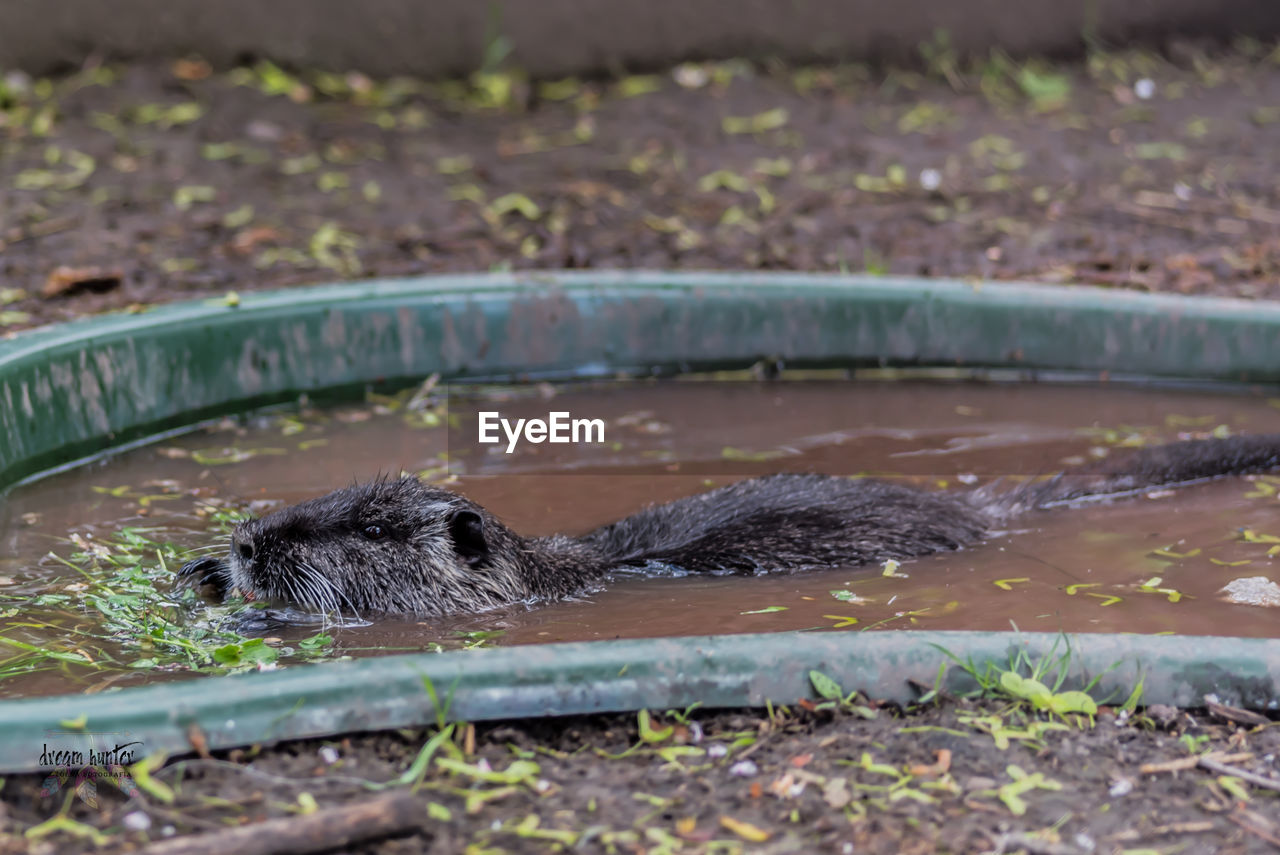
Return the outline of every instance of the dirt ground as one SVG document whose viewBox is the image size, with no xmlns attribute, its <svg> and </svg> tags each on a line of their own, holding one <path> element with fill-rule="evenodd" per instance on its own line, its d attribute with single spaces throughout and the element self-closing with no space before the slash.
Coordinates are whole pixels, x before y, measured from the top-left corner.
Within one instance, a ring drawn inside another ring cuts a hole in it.
<svg viewBox="0 0 1280 855">
<path fill-rule="evenodd" d="M 1238 770 L 1273 776 L 1280 735 L 1274 725 L 1253 727 L 1157 707 L 1127 723 L 1108 710 L 1092 725 L 1035 733 L 1046 719 L 999 705 L 951 701 L 905 713 L 890 707 L 853 712 L 809 711 L 801 705 L 763 712 L 694 713 L 683 726 L 670 716 L 653 718 L 646 743 L 632 715 L 508 722 L 461 730 L 456 761 L 440 752 L 418 790 L 413 815 L 422 826 L 341 851 L 399 853 L 605 852 L 609 853 L 834 852 L 1221 853 L 1266 852 L 1280 845 L 1280 811 L 1275 792 L 1240 780 Z M 77 798 L 39 795 L 43 776 L 15 776 L 3 790 L 4 820 L 12 836 L 0 838 L 0 852 L 76 851 L 88 844 L 59 831 L 34 842 L 16 835 L 59 812 L 104 831 L 103 852 L 131 851 L 147 840 L 188 833 L 214 835 L 270 817 L 293 817 L 281 849 L 238 848 L 240 852 L 297 851 L 306 809 L 321 817 L 333 808 L 378 798 L 358 781 L 386 782 L 403 774 L 432 732 L 399 731 L 324 741 L 300 741 L 259 752 L 172 762 L 155 777 L 177 793 L 167 805 L 149 791 L 131 801 L 100 781 L 96 811 Z M 1226 762 L 1230 775 L 1202 765 Z M 200 851 L 232 851 L 226 842 Z"/>
<path fill-rule="evenodd" d="M 1177 45 L 1167 53 L 1100 53 L 1078 64 L 1019 63 L 999 55 L 965 64 L 939 41 L 918 70 L 757 67 L 739 63 L 682 66 L 665 75 L 533 83 L 504 72 L 444 83 L 286 72 L 266 64 L 217 73 L 195 59 L 164 67 L 98 67 L 56 80 L 33 80 L 11 71 L 0 86 L 0 325 L 9 329 L 105 310 L 218 293 L 360 277 L 516 268 L 786 269 L 1008 278 L 1262 298 L 1280 297 L 1280 189 L 1275 180 L 1280 120 L 1280 63 L 1273 48 L 1247 43 L 1228 53 Z"/>
<path fill-rule="evenodd" d="M 286 71 L 264 64 L 217 73 L 195 58 L 160 67 L 92 67 L 46 82 L 11 72 L 0 79 L 0 331 L 177 299 L 360 277 L 525 268 L 785 269 L 1010 278 L 1264 299 L 1280 298 L 1280 52 L 1268 46 L 1096 54 L 1078 63 L 1016 62 L 1000 55 L 963 63 L 938 41 L 914 70 L 691 64 L 657 76 L 534 82 L 500 71 L 442 84 Z M 993 702 L 979 708 L 955 699 L 916 710 L 810 711 L 811 701 L 782 711 L 694 712 L 688 724 L 660 715 L 642 735 L 634 715 L 460 727 L 427 767 L 416 793 L 424 828 L 405 837 L 344 847 L 361 852 L 921 852 L 1140 853 L 1261 852 L 1280 847 L 1276 727 L 1170 710 L 1044 730 L 1047 715 Z M 98 833 L 105 851 L 126 851 L 167 835 L 218 831 L 275 816 L 302 822 L 379 795 L 360 783 L 402 776 L 433 731 L 359 735 L 172 762 L 154 776 L 175 791 L 146 787 L 130 800 L 103 781 L 94 808 L 67 790 L 41 797 L 42 776 L 9 776 L 0 792 L 0 852 L 84 851 Z M 284 829 L 284 851 L 298 851 L 305 828 Z"/>
</svg>

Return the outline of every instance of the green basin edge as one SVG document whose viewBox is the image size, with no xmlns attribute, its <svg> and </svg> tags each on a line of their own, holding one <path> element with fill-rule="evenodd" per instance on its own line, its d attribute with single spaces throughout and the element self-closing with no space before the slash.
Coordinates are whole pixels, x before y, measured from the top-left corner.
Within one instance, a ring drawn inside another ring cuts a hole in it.
<svg viewBox="0 0 1280 855">
<path fill-rule="evenodd" d="M 1074 372 L 1113 377 L 1268 384 L 1280 382 L 1280 304 L 1143 294 L 1078 287 L 857 276 L 758 274 L 573 272 L 384 280 L 244 295 L 235 307 L 220 301 L 166 305 L 141 314 L 106 316 L 18 334 L 0 340 L 0 491 L 26 478 L 194 421 L 298 397 L 440 374 L 443 379 L 565 378 L 744 367 L 764 357 L 792 366 L 933 366 Z M 150 751 L 187 749 L 189 725 L 198 725 L 212 748 L 436 721 L 422 678 L 428 675 L 442 696 L 456 680 L 450 717 L 469 720 L 675 707 L 701 701 L 708 706 L 760 705 L 811 696 L 807 670 L 816 669 L 875 697 L 903 701 L 915 696 L 906 679 L 932 685 L 944 657 L 934 643 L 962 658 L 1007 663 L 1011 650 L 1047 651 L 1059 637 L 1035 634 L 887 632 L 793 633 L 580 643 L 386 657 L 81 695 L 0 702 L 0 770 L 39 769 L 39 744 L 84 714 L 92 732 L 130 732 Z M 1105 674 L 1101 689 L 1126 692 L 1142 677 L 1145 702 L 1196 705 L 1211 691 L 1224 702 L 1275 709 L 1280 640 L 1084 634 L 1070 637 L 1076 677 Z M 963 673 L 952 667 L 948 685 L 963 686 Z"/>
<path fill-rule="evenodd" d="M 452 720 L 474 721 L 684 707 L 699 701 L 708 708 L 788 704 L 813 695 L 808 674 L 812 668 L 836 680 L 847 692 L 858 688 L 874 698 L 906 703 L 920 695 L 909 681 L 932 688 L 946 650 L 961 658 L 1005 664 L 1020 651 L 1034 659 L 1069 652 L 1070 687 L 1101 677 L 1094 695 L 1118 705 L 1142 679 L 1144 702 L 1199 706 L 1208 692 L 1227 703 L 1274 710 L 1280 669 L 1277 641 L 1256 639 L 1080 634 L 883 631 L 867 632 L 778 633 L 551 644 L 353 660 L 126 689 L 98 694 L 0 702 L 0 770 L 37 770 L 43 747 L 94 742 L 99 750 L 120 743 L 141 742 L 139 753 L 191 751 L 192 727 L 198 728 L 211 748 L 435 723 L 437 713 L 423 682 L 427 677 Z M 973 687 L 964 673 L 953 667 L 942 685 L 955 692 Z"/>
<path fill-rule="evenodd" d="M 875 277 L 577 272 L 557 274 L 452 276 L 378 281 L 245 295 L 234 308 L 215 301 L 166 305 L 138 315 L 111 315 L 0 339 L 0 490 L 41 471 L 203 418 L 293 399 L 298 395 L 441 374 L 443 379 L 588 376 L 620 371 L 690 370 L 746 366 L 761 358 L 779 357 L 791 365 L 955 366 L 1099 372 L 1159 378 L 1269 382 L 1280 381 L 1280 304 L 1134 294 L 1100 289 Z"/>
</svg>

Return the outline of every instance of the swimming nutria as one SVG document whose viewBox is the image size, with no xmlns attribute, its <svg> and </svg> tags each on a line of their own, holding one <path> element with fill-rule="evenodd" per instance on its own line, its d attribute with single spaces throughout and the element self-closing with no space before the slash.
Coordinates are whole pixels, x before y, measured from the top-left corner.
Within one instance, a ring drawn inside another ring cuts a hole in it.
<svg viewBox="0 0 1280 855">
<path fill-rule="evenodd" d="M 1280 434 L 1178 442 L 1135 452 L 1121 461 L 1099 464 L 1002 492 L 990 486 L 956 493 L 937 493 L 882 481 L 807 474 L 780 474 L 750 479 L 644 510 L 581 536 L 521 537 L 484 508 L 459 495 L 404 477 L 345 488 L 236 525 L 227 560 L 207 557 L 188 562 L 179 572 L 179 579 L 213 585 L 223 596 L 232 587 L 257 600 L 290 603 L 326 613 L 446 615 L 478 612 L 514 603 L 556 599 L 597 588 L 612 570 L 649 567 L 713 574 L 750 574 L 875 563 L 955 549 L 977 542 L 993 524 L 1023 513 L 1092 496 L 1105 497 L 1232 474 L 1264 471 L 1280 466 Z"/>
</svg>

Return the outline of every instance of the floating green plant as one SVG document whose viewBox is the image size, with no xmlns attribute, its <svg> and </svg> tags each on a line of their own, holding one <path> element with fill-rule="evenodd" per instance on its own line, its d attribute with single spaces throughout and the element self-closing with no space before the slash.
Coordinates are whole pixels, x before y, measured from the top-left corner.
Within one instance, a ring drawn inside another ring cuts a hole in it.
<svg viewBox="0 0 1280 855">
<path fill-rule="evenodd" d="M 225 626 L 233 611 L 244 604 L 214 607 L 203 604 L 192 591 L 173 588 L 174 566 L 182 552 L 176 545 L 155 539 L 156 529 L 126 526 L 109 538 L 94 539 L 74 534 L 70 540 L 75 549 L 68 557 L 50 556 L 78 574 L 78 581 L 24 597 L 7 597 L 0 629 L 0 647 L 18 652 L 0 663 L 0 680 L 37 670 L 75 667 L 87 672 L 182 671 L 217 674 L 276 667 L 287 660 L 306 661 L 332 657 L 334 638 L 325 632 L 289 645 L 260 638 L 248 638 Z M 23 629 L 37 629 L 58 639 L 36 647 L 18 637 Z M 230 526 L 235 514 L 222 508 L 212 513 L 215 523 Z"/>
</svg>

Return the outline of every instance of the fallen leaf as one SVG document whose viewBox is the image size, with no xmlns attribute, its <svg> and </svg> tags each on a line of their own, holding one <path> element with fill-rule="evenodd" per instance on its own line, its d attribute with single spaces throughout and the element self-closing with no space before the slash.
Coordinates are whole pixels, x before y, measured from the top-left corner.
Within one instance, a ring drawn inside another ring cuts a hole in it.
<svg viewBox="0 0 1280 855">
<path fill-rule="evenodd" d="M 123 273 L 120 269 L 107 270 L 97 266 L 83 267 L 57 266 L 49 275 L 42 289 L 42 296 L 47 298 L 89 291 L 100 293 L 114 289 L 121 284 Z"/>
<path fill-rule="evenodd" d="M 764 842 L 770 838 L 771 833 L 752 824 L 723 815 L 720 819 L 721 825 L 744 839 L 753 842 Z"/>
<path fill-rule="evenodd" d="M 198 58 L 176 60 L 172 66 L 173 74 L 180 79 L 191 81 L 204 79 L 212 75 L 212 68 L 208 62 Z"/>
<path fill-rule="evenodd" d="M 770 791 L 776 796 L 780 798 L 788 798 L 792 796 L 792 791 L 796 784 L 794 777 L 789 773 L 773 781 L 769 786 Z"/>
<path fill-rule="evenodd" d="M 911 766 L 908 770 L 912 776 L 926 777 L 935 777 L 946 773 L 950 767 L 952 755 L 950 749 L 941 749 L 936 752 L 937 763 L 929 765 L 919 764 Z"/>
<path fill-rule="evenodd" d="M 202 729 L 196 724 L 192 723 L 188 728 L 187 732 L 188 742 L 197 755 L 206 760 L 211 759 L 211 755 L 209 749 L 207 739 Z"/>
<path fill-rule="evenodd" d="M 240 230 L 231 241 L 231 247 L 236 253 L 248 254 L 255 250 L 258 245 L 264 243 L 279 243 L 283 236 L 278 230 L 267 226 L 260 226 Z"/>
<path fill-rule="evenodd" d="M 841 810 L 852 801 L 852 796 L 848 789 L 847 783 L 844 778 L 833 778 L 823 787 L 823 799 L 830 807 L 836 810 Z"/>
</svg>

